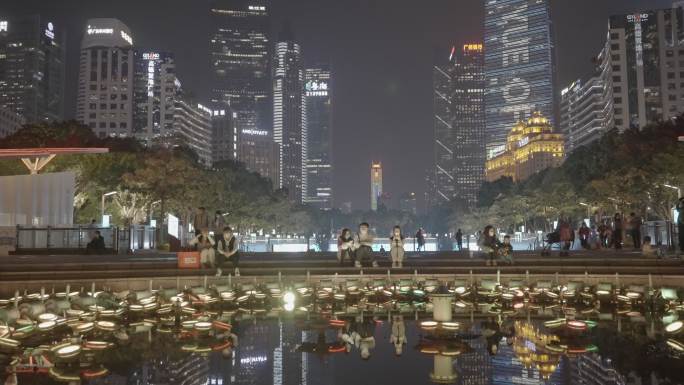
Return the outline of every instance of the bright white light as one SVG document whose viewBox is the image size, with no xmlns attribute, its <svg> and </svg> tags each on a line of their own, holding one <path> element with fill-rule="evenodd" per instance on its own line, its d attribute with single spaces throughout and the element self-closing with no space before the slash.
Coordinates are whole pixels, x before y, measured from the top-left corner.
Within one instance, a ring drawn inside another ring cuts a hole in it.
<svg viewBox="0 0 684 385">
<path fill-rule="evenodd" d="M 0 21 L 0 32 L 4 32 L 3 31 L 7 32 L 8 30 L 8 21 Z"/>
<path fill-rule="evenodd" d="M 133 41 L 131 36 L 129 36 L 124 30 L 120 31 L 121 37 L 130 44 L 133 45 Z"/>
<path fill-rule="evenodd" d="M 269 361 L 267 360 L 269 359 L 265 356 L 254 356 L 250 357 L 244 357 L 240 359 L 240 363 L 243 364 L 261 363 Z"/>
<path fill-rule="evenodd" d="M 294 303 L 295 299 L 295 297 L 294 293 L 288 291 L 284 294 L 283 299 L 285 303 Z"/>
<path fill-rule="evenodd" d="M 288 311 L 293 311 L 295 306 L 294 307 L 294 303 L 285 303 L 284 306 L 284 310 L 290 312 Z"/>
<path fill-rule="evenodd" d="M 114 31 L 113 28 L 94 28 L 88 25 L 87 29 L 87 33 L 88 35 L 99 34 L 113 34 Z"/>
</svg>

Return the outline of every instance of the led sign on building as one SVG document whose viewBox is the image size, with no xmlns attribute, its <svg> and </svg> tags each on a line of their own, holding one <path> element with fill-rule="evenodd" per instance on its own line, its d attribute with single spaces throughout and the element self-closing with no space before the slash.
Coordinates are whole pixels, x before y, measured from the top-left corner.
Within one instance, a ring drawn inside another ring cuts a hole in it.
<svg viewBox="0 0 684 385">
<path fill-rule="evenodd" d="M 8 30 L 8 21 L 3 21 L 5 20 L 1 21 L 0 22 L 0 32 L 7 32 Z"/>
<path fill-rule="evenodd" d="M 305 83 L 306 96 L 327 96 L 328 85 L 327 82 L 318 80 L 310 80 Z"/>
<path fill-rule="evenodd" d="M 49 38 L 49 39 L 53 39 L 55 38 L 54 27 L 52 22 L 48 22 L 47 25 L 47 27 L 44 32 L 45 36 Z"/>
</svg>

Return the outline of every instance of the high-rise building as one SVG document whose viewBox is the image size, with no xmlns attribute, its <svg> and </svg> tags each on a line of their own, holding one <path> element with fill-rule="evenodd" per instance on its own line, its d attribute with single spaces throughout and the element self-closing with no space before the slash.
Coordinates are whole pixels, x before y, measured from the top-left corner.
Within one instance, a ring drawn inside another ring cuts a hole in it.
<svg viewBox="0 0 684 385">
<path fill-rule="evenodd" d="M 182 144 L 187 146 L 193 150 L 198 155 L 200 162 L 207 166 L 212 165 L 212 117 L 213 111 L 207 107 L 181 98 L 176 101 L 174 116 L 173 132 L 174 130 L 173 144 Z"/>
<path fill-rule="evenodd" d="M 435 167 L 434 188 L 435 200 L 434 204 L 448 202 L 458 198 L 470 204 L 476 204 L 477 193 L 484 178 L 485 151 L 484 80 L 482 44 L 466 44 L 461 51 L 453 47 L 447 64 L 435 65 L 433 81 L 434 111 L 434 157 Z"/>
<path fill-rule="evenodd" d="M 304 202 L 319 208 L 327 210 L 332 209 L 333 199 L 332 176 L 333 172 L 332 159 L 332 82 L 330 70 L 324 67 L 306 69 L 305 74 L 306 115 L 307 135 L 306 151 L 307 155 L 306 171 L 307 175 L 307 190 Z"/>
<path fill-rule="evenodd" d="M 380 162 L 372 162 L 371 167 L 370 177 L 371 189 L 371 211 L 377 211 L 379 206 L 379 200 L 383 193 L 382 182 L 382 166 Z"/>
<path fill-rule="evenodd" d="M 243 130 L 238 132 L 238 160 L 244 164 L 247 169 L 258 173 L 262 176 L 271 180 L 275 187 L 279 189 L 280 173 L 280 146 L 272 139 L 271 132 L 264 130 L 258 131 L 252 130 L 247 134 Z"/>
<path fill-rule="evenodd" d="M 236 114 L 231 111 L 227 105 L 214 105 L 212 109 L 212 115 L 211 119 L 212 125 L 212 163 L 228 160 L 236 160 L 238 148 L 237 145 L 237 134 L 234 123 L 234 118 Z"/>
<path fill-rule="evenodd" d="M 488 159 L 505 149 L 507 133 L 514 124 L 529 117 L 535 110 L 550 118 L 551 125 L 555 125 L 554 112 L 554 46 L 550 15 L 549 0 L 487 0 L 485 4 L 485 69 L 486 89 L 485 93 L 487 153 Z"/>
<path fill-rule="evenodd" d="M 50 21 L 35 15 L 11 18 L 0 18 L 0 106 L 20 115 L 26 123 L 46 122 L 64 119 L 63 105 L 65 78 L 65 30 Z"/>
<path fill-rule="evenodd" d="M 8 108 L 0 106 L 0 138 L 3 138 L 12 134 L 21 128 L 22 125 L 26 123 L 22 116 Z"/>
<path fill-rule="evenodd" d="M 597 63 L 596 74 L 585 82 L 580 79 L 575 81 L 561 91 L 560 112 L 560 131 L 564 134 L 566 142 L 565 149 L 569 153 L 579 147 L 584 146 L 598 139 L 609 130 L 614 127 L 613 91 L 611 74 L 609 46 L 607 44 L 597 57 Z"/>
<path fill-rule="evenodd" d="M 164 52 L 145 51 L 145 52 L 135 52 L 134 66 L 135 70 L 134 89 L 134 107 L 133 134 L 141 140 L 148 140 L 161 136 L 167 136 L 172 133 L 176 98 L 180 88 L 175 72 L 174 56 L 170 53 Z"/>
<path fill-rule="evenodd" d="M 539 113 L 534 113 L 529 119 L 517 123 L 508 133 L 505 151 L 486 161 L 486 180 L 491 182 L 503 177 L 510 177 L 515 181 L 525 180 L 534 174 L 547 168 L 560 166 L 564 159 L 564 138 L 562 134 L 555 132 L 549 120 Z"/>
<path fill-rule="evenodd" d="M 401 196 L 399 202 L 399 207 L 401 211 L 413 214 L 417 214 L 417 196 L 415 192 L 410 192 Z"/>
<path fill-rule="evenodd" d="M 628 128 L 642 128 L 649 123 L 672 118 L 684 112 L 684 35 L 684 2 L 676 2 L 671 9 L 643 11 L 633 14 L 611 16 L 609 20 L 609 31 L 608 36 L 610 52 L 610 65 L 614 108 L 614 125 L 621 131 Z"/>
<path fill-rule="evenodd" d="M 79 82 L 77 106 L 77 120 L 88 126 L 101 137 L 110 136 L 128 136 L 132 135 L 133 120 L 134 60 L 133 41 L 131 31 L 126 25 L 117 19 L 104 18 L 88 20 L 86 29 L 81 44 Z"/>
<path fill-rule="evenodd" d="M 294 41 L 293 34 L 286 27 L 279 37 L 275 47 L 273 86 L 273 128 L 274 140 L 279 146 L 279 188 L 287 188 L 289 199 L 294 202 L 301 202 L 305 200 L 307 191 L 307 174 L 306 170 L 307 152 L 307 121 L 304 85 L 304 70 L 300 45 Z"/>
<path fill-rule="evenodd" d="M 214 0 L 211 4 L 212 34 L 210 40 L 210 57 L 212 68 L 213 102 L 228 104 L 235 116 L 234 121 L 238 136 L 237 157 L 248 169 L 269 177 L 277 184 L 278 180 L 273 178 L 277 170 L 268 169 L 274 161 L 264 157 L 271 156 L 269 151 L 263 150 L 273 146 L 267 141 L 273 141 L 271 105 L 270 98 L 272 90 L 270 59 L 270 0 Z"/>
</svg>

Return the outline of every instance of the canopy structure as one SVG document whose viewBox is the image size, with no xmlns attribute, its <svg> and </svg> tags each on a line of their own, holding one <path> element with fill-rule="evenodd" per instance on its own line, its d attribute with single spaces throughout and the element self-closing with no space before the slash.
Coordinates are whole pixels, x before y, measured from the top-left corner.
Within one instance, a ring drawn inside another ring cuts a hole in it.
<svg viewBox="0 0 684 385">
<path fill-rule="evenodd" d="M 28 169 L 31 174 L 36 174 L 48 164 L 53 159 L 58 155 L 69 154 L 85 154 L 108 153 L 110 149 L 106 148 L 23 148 L 19 149 L 0 149 L 0 158 L 16 158 L 20 159 Z"/>
</svg>

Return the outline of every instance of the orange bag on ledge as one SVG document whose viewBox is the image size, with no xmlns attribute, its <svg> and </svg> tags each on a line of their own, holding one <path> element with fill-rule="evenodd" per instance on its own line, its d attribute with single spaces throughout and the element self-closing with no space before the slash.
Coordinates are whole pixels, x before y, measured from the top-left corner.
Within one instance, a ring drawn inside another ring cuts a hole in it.
<svg viewBox="0 0 684 385">
<path fill-rule="evenodd" d="M 178 268 L 183 269 L 200 269 L 200 251 L 183 251 L 181 252 L 177 252 Z"/>
</svg>

